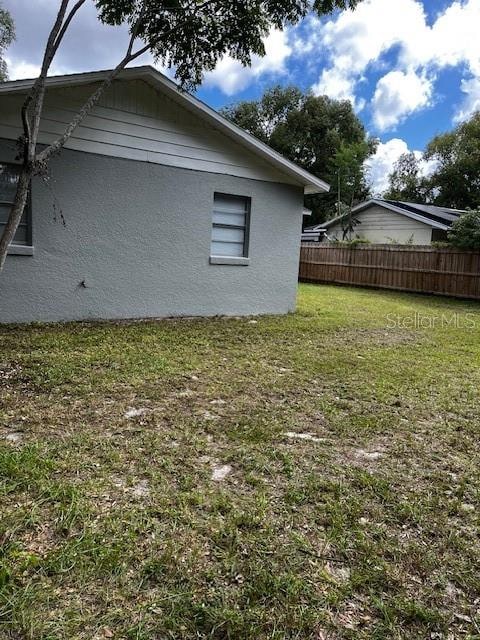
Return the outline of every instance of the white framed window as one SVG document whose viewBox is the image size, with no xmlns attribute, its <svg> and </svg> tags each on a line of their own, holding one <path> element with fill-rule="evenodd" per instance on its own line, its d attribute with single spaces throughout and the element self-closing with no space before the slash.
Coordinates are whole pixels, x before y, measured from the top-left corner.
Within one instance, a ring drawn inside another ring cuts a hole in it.
<svg viewBox="0 0 480 640">
<path fill-rule="evenodd" d="M 251 198 L 220 193 L 215 193 L 212 218 L 211 257 L 244 259 L 248 258 L 249 233 Z"/>
</svg>

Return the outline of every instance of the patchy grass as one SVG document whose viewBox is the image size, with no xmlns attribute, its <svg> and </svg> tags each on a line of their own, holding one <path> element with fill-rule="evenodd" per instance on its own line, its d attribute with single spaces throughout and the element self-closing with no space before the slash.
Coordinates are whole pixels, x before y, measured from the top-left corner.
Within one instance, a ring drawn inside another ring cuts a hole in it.
<svg viewBox="0 0 480 640">
<path fill-rule="evenodd" d="M 480 422 L 480 306 L 472 303 L 382 292 L 301 285 L 297 314 L 280 317 L 0 328 L 0 638 L 7 640 L 86 640 L 107 638 L 146 640 L 199 638 L 272 639 L 296 638 L 329 639 L 480 638 L 479 440 Z M 421 327 L 394 327 L 398 315 L 405 326 L 416 318 Z"/>
</svg>

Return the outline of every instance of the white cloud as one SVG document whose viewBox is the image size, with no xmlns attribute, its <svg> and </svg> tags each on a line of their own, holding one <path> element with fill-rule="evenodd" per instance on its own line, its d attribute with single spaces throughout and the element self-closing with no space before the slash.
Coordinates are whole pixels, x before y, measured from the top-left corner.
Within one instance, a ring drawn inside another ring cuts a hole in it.
<svg viewBox="0 0 480 640">
<path fill-rule="evenodd" d="M 469 78 L 461 86 L 467 97 L 456 118 L 465 117 L 478 105 L 478 84 L 475 80 L 480 79 L 480 39 L 477 34 L 480 21 L 480 0 L 455 0 L 429 25 L 421 0 L 364 0 L 355 11 L 346 11 L 308 33 L 307 39 L 315 38 L 318 46 L 328 52 L 331 62 L 330 66 L 323 70 L 313 89 L 316 93 L 324 92 L 334 97 L 349 97 L 358 107 L 357 90 L 368 68 L 382 69 L 382 56 L 398 46 L 398 55 L 391 71 L 379 79 L 372 101 L 373 120 L 380 129 L 393 129 L 406 115 L 430 105 L 436 71 L 445 67 L 464 65 Z M 305 42 L 306 49 L 310 48 L 311 42 Z M 387 115 L 386 106 L 391 110 Z"/>
<path fill-rule="evenodd" d="M 407 43 L 409 47 L 415 44 L 421 31 L 421 26 L 425 24 L 425 17 L 422 4 L 413 0 L 395 0 L 395 2 L 385 2 L 385 0 L 365 0 L 356 10 L 343 12 L 339 17 L 326 23 L 322 37 L 322 42 L 334 55 L 334 66 L 341 74 L 357 78 L 361 76 L 368 65 L 378 60 L 382 54 L 396 44 Z"/>
<path fill-rule="evenodd" d="M 341 75 L 334 69 L 325 69 L 322 73 L 317 83 L 312 86 L 312 90 L 315 95 L 326 95 L 333 99 L 340 100 L 349 100 L 357 111 L 361 111 L 365 105 L 365 100 L 361 99 L 357 99 L 354 93 L 354 83 L 352 79 Z"/>
<path fill-rule="evenodd" d="M 376 153 L 365 162 L 368 178 L 372 186 L 372 193 L 376 196 L 380 196 L 389 186 L 389 176 L 392 171 L 395 164 L 401 155 L 411 152 L 408 146 L 403 139 L 397 138 L 393 138 L 385 142 L 378 145 Z M 420 161 L 420 168 L 422 175 L 427 176 L 431 174 L 436 165 L 435 161 L 427 161 L 421 160 L 423 154 L 418 150 L 412 151 Z"/>
<path fill-rule="evenodd" d="M 402 154 L 409 152 L 407 143 L 403 140 L 398 138 L 394 138 L 385 143 L 380 143 L 375 154 L 367 160 L 366 165 L 368 169 L 368 178 L 372 185 L 372 193 L 375 195 L 381 195 L 388 187 L 388 177 L 392 170 L 395 163 Z"/>
<path fill-rule="evenodd" d="M 403 119 L 410 114 L 431 104 L 431 99 L 433 87 L 433 81 L 425 76 L 420 76 L 411 70 L 407 72 L 399 71 L 392 71 L 381 78 L 378 82 L 372 102 L 374 117 L 374 122 L 378 130 L 383 131 L 393 128 Z"/>
<path fill-rule="evenodd" d="M 420 35 L 418 25 L 425 25 L 423 6 L 414 0 L 397 0 L 393 3 L 382 0 L 365 0 L 356 10 L 343 12 L 337 18 L 328 21 L 320 32 L 320 44 L 330 52 L 333 65 L 323 71 L 318 82 L 312 87 L 315 93 L 323 92 L 332 97 L 350 98 L 358 109 L 359 101 L 354 97 L 358 83 L 362 81 L 365 72 L 369 66 L 375 64 L 379 65 L 382 54 L 393 47 L 407 41 L 414 43 Z M 387 100 L 386 90 L 388 86 L 388 79 L 381 88 L 383 101 Z"/>
<path fill-rule="evenodd" d="M 466 95 L 455 117 L 455 122 L 461 122 L 467 120 L 470 115 L 476 111 L 480 110 L 480 77 L 474 77 L 469 79 L 463 79 L 461 85 L 461 90 Z"/>
<path fill-rule="evenodd" d="M 288 35 L 286 31 L 273 30 L 264 41 L 266 53 L 265 57 L 253 56 L 251 67 L 245 67 L 238 61 L 226 56 L 220 61 L 214 70 L 205 74 L 205 85 L 210 86 L 216 86 L 224 93 L 230 96 L 245 89 L 253 81 L 262 75 L 271 74 L 282 75 L 286 73 L 286 60 L 292 54 L 292 49 L 287 41 Z"/>
<path fill-rule="evenodd" d="M 26 79 L 37 78 L 40 72 L 40 65 L 35 64 L 22 60 L 5 57 L 5 60 L 7 64 L 8 74 L 9 80 Z M 65 73 L 69 73 L 69 69 L 65 69 L 54 64 L 53 63 L 49 71 L 49 75 L 61 75 Z"/>
<path fill-rule="evenodd" d="M 40 66 L 22 60 L 18 61 L 7 57 L 6 56 L 5 61 L 7 63 L 8 73 L 9 80 L 14 80 L 28 78 L 34 78 L 38 76 L 40 71 Z"/>
<path fill-rule="evenodd" d="M 480 0 L 454 0 L 443 13 L 439 15 L 431 27 L 427 25 L 422 25 L 422 41 L 410 42 L 408 47 L 404 47 L 403 56 L 406 62 L 411 64 L 426 65 L 431 64 L 439 67 L 454 66 L 465 62 L 473 74 L 480 74 L 480 41 L 478 37 L 478 26 L 480 19 Z"/>
</svg>

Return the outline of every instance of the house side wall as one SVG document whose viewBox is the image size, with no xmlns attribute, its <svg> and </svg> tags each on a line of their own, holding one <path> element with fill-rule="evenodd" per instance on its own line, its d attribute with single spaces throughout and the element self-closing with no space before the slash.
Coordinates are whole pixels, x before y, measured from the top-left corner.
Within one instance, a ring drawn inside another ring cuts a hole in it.
<svg viewBox="0 0 480 640">
<path fill-rule="evenodd" d="M 432 231 L 431 227 L 423 223 L 386 209 L 380 206 L 372 206 L 354 216 L 361 223 L 355 227 L 354 235 L 368 240 L 373 243 L 380 244 L 390 243 L 393 240 L 397 243 L 401 244 L 410 243 L 418 245 L 428 245 L 431 243 Z M 337 224 L 329 228 L 328 232 L 329 236 L 335 237 L 341 241 L 343 233 L 341 225 Z"/>
<path fill-rule="evenodd" d="M 9 255 L 0 278 L 0 322 L 60 321 L 82 319 L 154 317 L 194 315 L 287 313 L 295 308 L 303 198 L 303 189 L 294 186 L 83 153 L 66 149 L 52 161 L 49 185 L 36 178 L 32 188 L 33 256 Z M 249 266 L 209 265 L 213 199 L 215 191 L 251 197 Z M 0 161 L 12 161 L 15 153 L 15 143 L 3 140 L 0 144 Z"/>
<path fill-rule="evenodd" d="M 193 113 L 141 80 L 119 80 L 114 83 L 100 102 L 67 142 L 66 148 L 86 152 L 202 171 L 276 182 L 297 184 L 294 180 L 274 168 L 205 122 L 203 118 Z M 61 134 L 74 115 L 97 86 L 93 84 L 48 90 L 41 125 L 39 142 L 48 144 Z M 21 133 L 20 108 L 24 98 L 19 95 L 2 95 L 0 102 L 0 138 L 15 140 Z"/>
</svg>

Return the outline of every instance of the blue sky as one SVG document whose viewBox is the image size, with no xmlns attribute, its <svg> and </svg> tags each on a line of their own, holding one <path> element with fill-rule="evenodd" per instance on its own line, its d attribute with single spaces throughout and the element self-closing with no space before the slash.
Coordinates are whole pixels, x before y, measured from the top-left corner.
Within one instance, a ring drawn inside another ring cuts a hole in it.
<svg viewBox="0 0 480 640">
<path fill-rule="evenodd" d="M 355 12 L 339 12 L 321 19 L 311 16 L 299 25 L 280 32 L 271 32 L 266 41 L 266 57 L 253 60 L 252 67 L 246 69 L 229 57 L 222 60 L 215 71 L 207 73 L 197 95 L 215 108 L 243 99 L 257 99 L 265 89 L 275 84 L 294 84 L 306 90 L 340 99 L 350 99 L 370 135 L 380 138 L 378 153 L 369 163 L 370 176 L 375 192 L 380 193 L 385 186 L 388 173 L 401 153 L 410 150 L 420 153 L 434 134 L 450 129 L 480 107 L 480 0 L 362 0 Z M 107 68 L 115 65 L 124 50 L 127 35 L 124 29 L 104 27 L 97 22 L 93 1 L 89 1 L 81 10 L 55 61 L 52 71 L 57 74 Z M 17 23 L 17 42 L 6 52 L 12 79 L 36 75 L 47 33 L 59 0 L 3 0 Z M 140 63 L 152 62 L 147 55 Z"/>
</svg>

